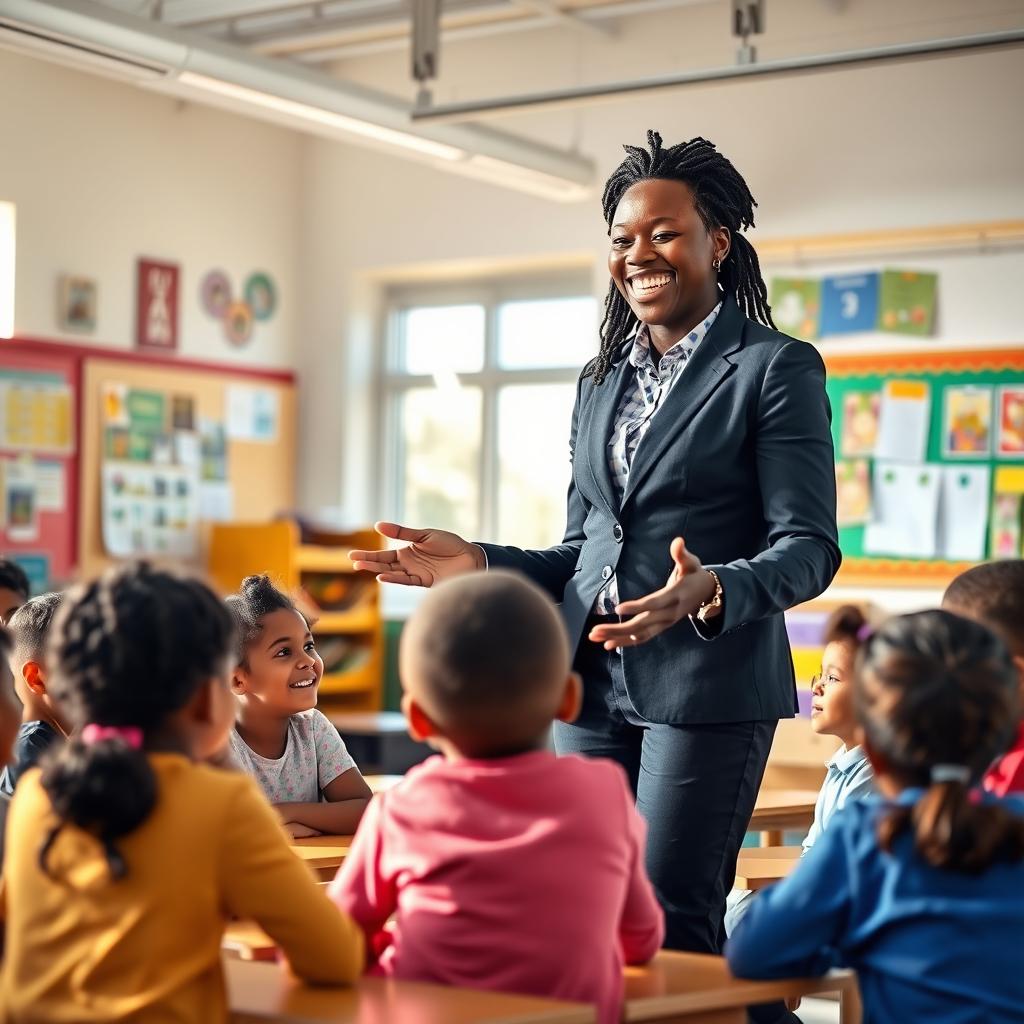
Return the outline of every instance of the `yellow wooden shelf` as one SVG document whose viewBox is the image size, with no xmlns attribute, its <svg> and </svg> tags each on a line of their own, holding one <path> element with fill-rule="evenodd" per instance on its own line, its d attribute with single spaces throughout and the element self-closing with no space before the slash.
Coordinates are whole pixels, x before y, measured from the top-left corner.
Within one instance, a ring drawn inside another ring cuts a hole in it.
<svg viewBox="0 0 1024 1024">
<path fill-rule="evenodd" d="M 346 550 L 340 550 L 323 546 L 300 545 L 295 550 L 295 562 L 297 569 L 301 572 L 309 572 L 345 574 L 356 572 Z"/>
<path fill-rule="evenodd" d="M 319 689 L 322 694 L 359 693 L 373 690 L 376 685 L 376 676 L 379 671 L 375 665 L 361 667 L 352 671 L 333 674 L 325 674 L 322 678 Z"/>
<path fill-rule="evenodd" d="M 318 634 L 357 633 L 372 631 L 380 628 L 380 614 L 378 608 L 376 604 L 368 606 L 361 605 L 354 609 L 342 612 L 326 612 L 320 613 L 315 616 L 314 632 Z"/>
</svg>

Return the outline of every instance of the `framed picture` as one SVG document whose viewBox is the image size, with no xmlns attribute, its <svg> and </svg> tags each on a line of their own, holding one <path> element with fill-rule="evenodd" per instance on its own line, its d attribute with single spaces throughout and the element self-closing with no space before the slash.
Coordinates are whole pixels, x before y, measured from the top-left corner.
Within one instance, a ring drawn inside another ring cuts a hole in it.
<svg viewBox="0 0 1024 1024">
<path fill-rule="evenodd" d="M 95 280 L 81 276 L 65 275 L 60 278 L 58 301 L 58 322 L 62 330 L 79 333 L 91 333 L 96 329 L 97 287 Z"/>
<path fill-rule="evenodd" d="M 989 386 L 952 386 L 944 388 L 944 436 L 943 453 L 946 458 L 987 457 L 992 451 L 992 437 L 993 389 Z"/>
<path fill-rule="evenodd" d="M 1024 458 L 1024 385 L 1002 386 L 998 392 L 998 438 L 997 455 L 1004 458 Z"/>
<path fill-rule="evenodd" d="M 137 264 L 137 319 L 136 342 L 138 348 L 173 352 L 177 348 L 178 334 L 179 267 L 175 264 L 140 258 Z"/>
</svg>

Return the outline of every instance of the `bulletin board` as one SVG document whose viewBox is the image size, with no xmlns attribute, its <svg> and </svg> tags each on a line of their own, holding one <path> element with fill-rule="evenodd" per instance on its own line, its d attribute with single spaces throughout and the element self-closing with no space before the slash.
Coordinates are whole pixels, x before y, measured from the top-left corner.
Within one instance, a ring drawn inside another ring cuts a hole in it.
<svg viewBox="0 0 1024 1024">
<path fill-rule="evenodd" d="M 70 579 L 77 559 L 74 509 L 77 505 L 78 469 L 77 427 L 79 362 L 58 350 L 52 352 L 4 341 L 0 355 L 0 493 L 5 507 L 0 512 L 0 556 L 13 559 L 25 568 L 36 593 Z M 18 479 L 27 478 L 31 483 L 28 496 L 20 504 L 14 494 Z"/>
<path fill-rule="evenodd" d="M 820 348 L 827 367 L 827 390 L 833 409 L 833 434 L 838 459 L 843 426 L 844 395 L 851 392 L 880 390 L 888 380 L 923 381 L 930 386 L 930 417 L 926 462 L 944 465 L 990 465 L 993 477 L 1001 467 L 1024 467 L 1024 456 L 997 457 L 995 436 L 991 455 L 951 459 L 944 454 L 944 389 L 949 386 L 993 387 L 997 396 L 999 386 L 1024 386 L 1024 347 L 1000 349 L 921 350 L 900 352 L 829 355 L 825 344 Z M 844 560 L 836 581 L 843 584 L 927 587 L 944 587 L 952 578 L 974 563 L 872 555 L 864 552 L 864 526 L 840 526 L 839 538 Z"/>
<path fill-rule="evenodd" d="M 84 576 L 96 573 L 112 562 L 103 540 L 101 495 L 105 437 L 104 393 L 111 383 L 138 390 L 192 398 L 196 416 L 221 421 L 228 419 L 229 392 L 236 387 L 275 391 L 277 415 L 273 436 L 259 441 L 228 436 L 226 445 L 227 475 L 232 494 L 232 516 L 234 520 L 263 521 L 294 507 L 296 470 L 295 386 L 291 373 L 265 372 L 199 365 L 179 366 L 172 361 L 107 358 L 89 358 L 82 373 L 81 482 L 79 526 L 79 570 Z M 201 525 L 201 551 L 196 566 L 205 565 L 209 525 Z"/>
</svg>

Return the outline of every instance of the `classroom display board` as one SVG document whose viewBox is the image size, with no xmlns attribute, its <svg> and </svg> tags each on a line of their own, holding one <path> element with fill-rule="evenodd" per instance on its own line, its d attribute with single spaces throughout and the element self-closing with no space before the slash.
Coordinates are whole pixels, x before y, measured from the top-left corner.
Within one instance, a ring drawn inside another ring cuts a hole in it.
<svg viewBox="0 0 1024 1024">
<path fill-rule="evenodd" d="M 77 363 L 58 353 L 20 351 L 13 345 L 4 343 L 0 365 L 0 552 L 25 568 L 35 594 L 69 578 L 76 560 L 73 510 L 77 491 Z"/>
<path fill-rule="evenodd" d="M 823 348 L 828 374 L 827 389 L 832 405 L 837 477 L 839 536 L 844 558 L 838 582 L 941 587 L 969 565 L 995 557 L 1024 557 L 1024 348 L 944 351 L 933 350 L 832 356 Z"/>
<path fill-rule="evenodd" d="M 81 494 L 79 521 L 79 571 L 86 576 L 100 570 L 114 558 L 138 556 L 164 557 L 198 566 L 204 565 L 211 523 L 239 519 L 262 522 L 293 508 L 295 492 L 295 393 L 290 374 L 256 374 L 216 368 L 176 367 L 170 362 L 90 358 L 82 373 Z"/>
</svg>

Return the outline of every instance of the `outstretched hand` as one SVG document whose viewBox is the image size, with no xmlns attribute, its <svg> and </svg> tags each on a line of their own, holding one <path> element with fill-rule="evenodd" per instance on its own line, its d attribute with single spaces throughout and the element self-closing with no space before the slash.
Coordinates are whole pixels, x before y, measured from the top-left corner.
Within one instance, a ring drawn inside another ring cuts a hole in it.
<svg viewBox="0 0 1024 1024">
<path fill-rule="evenodd" d="M 427 529 L 418 530 L 387 522 L 377 522 L 375 528 L 383 537 L 407 542 L 406 546 L 396 549 L 372 551 L 355 550 L 348 553 L 355 569 L 373 572 L 379 582 L 410 586 L 429 587 L 438 582 L 469 572 L 486 568 L 484 555 L 479 547 L 448 531 Z"/>
<path fill-rule="evenodd" d="M 621 616 L 629 616 L 623 623 L 598 625 L 588 634 L 591 641 L 602 644 L 606 650 L 635 646 L 645 643 L 685 617 L 693 614 L 715 594 L 716 586 L 713 577 L 704 570 L 699 559 L 686 548 L 683 538 L 675 537 L 670 546 L 673 568 L 664 587 L 644 597 L 620 603 L 614 611 Z"/>
</svg>

